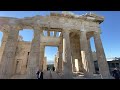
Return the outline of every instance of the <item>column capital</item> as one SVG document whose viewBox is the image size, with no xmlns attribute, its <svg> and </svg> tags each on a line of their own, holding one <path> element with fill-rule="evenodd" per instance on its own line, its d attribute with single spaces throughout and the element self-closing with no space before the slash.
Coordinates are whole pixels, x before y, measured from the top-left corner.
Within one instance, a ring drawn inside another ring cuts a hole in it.
<svg viewBox="0 0 120 90">
<path fill-rule="evenodd" d="M 61 32 L 66 33 L 70 33 L 70 30 L 66 29 L 62 29 L 64 30 Z"/>
<path fill-rule="evenodd" d="M 79 35 L 80 33 L 80 37 L 82 35 L 85 37 L 87 37 L 83 35 L 86 35 L 86 31 L 80 31 Z M 81 39 L 82 38 L 80 38 L 80 39 Z"/>
<path fill-rule="evenodd" d="M 20 26 L 16 25 L 3 25 L 1 29 L 2 32 L 7 33 L 8 33 L 12 30 L 18 30 L 22 29 Z"/>
</svg>

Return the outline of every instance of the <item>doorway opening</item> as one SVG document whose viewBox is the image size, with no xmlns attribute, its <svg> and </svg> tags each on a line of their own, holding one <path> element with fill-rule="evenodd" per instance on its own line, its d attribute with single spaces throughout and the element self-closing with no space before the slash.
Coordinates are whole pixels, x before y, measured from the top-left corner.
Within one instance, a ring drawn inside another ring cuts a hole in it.
<svg viewBox="0 0 120 90">
<path fill-rule="evenodd" d="M 19 36 L 18 38 L 21 42 L 21 40 L 31 42 L 34 36 L 34 34 L 33 29 L 24 29 L 20 31 L 19 32 Z"/>
<path fill-rule="evenodd" d="M 56 60 L 55 59 L 57 55 L 58 47 L 56 46 L 45 46 L 45 56 L 47 60 L 46 59 L 47 70 L 50 70 L 54 67 L 56 67 Z"/>
</svg>

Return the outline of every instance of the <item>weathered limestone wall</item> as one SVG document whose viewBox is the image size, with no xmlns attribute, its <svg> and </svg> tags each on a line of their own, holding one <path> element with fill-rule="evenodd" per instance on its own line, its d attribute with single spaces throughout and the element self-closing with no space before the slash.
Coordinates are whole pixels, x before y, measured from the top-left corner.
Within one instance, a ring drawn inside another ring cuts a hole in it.
<svg viewBox="0 0 120 90">
<path fill-rule="evenodd" d="M 14 69 L 14 73 L 17 74 L 25 74 L 26 72 L 28 62 L 29 52 L 30 54 L 31 43 L 29 42 L 20 41 L 19 43 L 18 41 L 18 46 L 16 52 L 15 62 L 14 66 L 15 68 Z M 18 61 L 18 62 L 17 63 L 17 61 Z"/>
<path fill-rule="evenodd" d="M 78 19 L 64 17 L 54 16 L 52 14 L 51 18 L 50 16 L 46 17 L 41 17 L 35 18 L 38 20 L 38 24 L 44 27 L 60 28 L 67 28 L 69 30 L 79 30 L 81 28 L 81 24 L 83 21 L 85 25 L 88 29 L 88 27 L 92 29 L 91 30 L 95 31 L 94 30 L 93 28 L 95 25 L 95 27 L 99 25 L 98 23 L 89 21 L 89 18 L 88 21 L 82 20 L 82 16 L 81 19 L 79 18 L 80 19 L 76 18 Z"/>
<path fill-rule="evenodd" d="M 8 34 L 8 38 L 4 36 L 3 37 L 3 44 L 0 51 L 1 51 L 1 56 L 0 54 L 1 59 L 0 70 L 0 78 L 9 78 L 14 74 L 23 74 L 27 73 L 27 78 L 35 78 L 36 69 L 38 68 L 41 70 L 43 70 L 44 51 L 44 47 L 45 45 L 56 46 L 60 47 L 60 43 L 61 44 L 62 50 L 59 55 L 62 56 L 63 51 L 63 67 L 64 78 L 67 79 L 71 79 L 73 76 L 72 69 L 72 65 L 73 63 L 74 72 L 76 67 L 75 64 L 75 59 L 78 59 L 79 67 L 80 68 L 76 71 L 83 71 L 87 77 L 92 77 L 94 71 L 92 66 L 90 49 L 88 43 L 87 38 L 87 33 L 90 32 L 95 32 L 92 34 L 90 33 L 94 38 L 98 63 L 100 70 L 101 75 L 102 74 L 103 78 L 108 78 L 109 74 L 108 67 L 105 56 L 102 44 L 99 33 L 98 34 L 100 27 L 100 23 L 104 21 L 104 17 L 93 14 L 75 15 L 65 13 L 59 14 L 51 13 L 50 16 L 41 16 L 27 17 L 20 19 L 16 18 L 4 17 L 0 17 L 0 31 L 6 32 L 10 32 Z M 22 28 L 34 29 L 34 37 L 31 43 L 32 44 L 25 42 L 18 42 L 18 38 L 19 30 L 24 29 Z M 60 38 L 52 37 L 49 36 L 52 30 L 56 32 L 57 31 L 61 31 L 62 33 L 62 42 Z M 56 65 L 57 65 L 59 65 L 55 67 L 60 70 L 62 65 L 61 63 L 58 64 L 58 56 L 57 59 L 55 58 Z M 48 35 L 47 37 L 43 37 L 43 30 L 47 30 L 48 31 Z M 78 36 L 77 37 L 74 33 L 71 37 L 70 34 L 72 32 L 77 32 Z M 59 59 L 62 60 L 62 58 Z M 71 59 L 72 56 L 72 61 Z"/>
</svg>

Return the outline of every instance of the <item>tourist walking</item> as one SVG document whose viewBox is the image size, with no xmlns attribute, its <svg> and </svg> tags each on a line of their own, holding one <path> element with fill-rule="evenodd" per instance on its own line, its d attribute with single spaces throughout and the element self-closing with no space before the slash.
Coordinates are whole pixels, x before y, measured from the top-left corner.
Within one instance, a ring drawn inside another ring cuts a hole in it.
<svg viewBox="0 0 120 90">
<path fill-rule="evenodd" d="M 40 75 L 41 73 L 39 69 L 36 73 L 37 79 L 40 79 Z"/>
<path fill-rule="evenodd" d="M 40 79 L 43 79 L 43 70 L 40 74 Z"/>
</svg>

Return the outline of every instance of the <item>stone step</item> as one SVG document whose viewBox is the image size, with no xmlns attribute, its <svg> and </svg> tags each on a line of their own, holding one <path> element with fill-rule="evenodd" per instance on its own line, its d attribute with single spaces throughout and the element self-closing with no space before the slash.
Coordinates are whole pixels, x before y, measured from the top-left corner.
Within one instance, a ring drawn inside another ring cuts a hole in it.
<svg viewBox="0 0 120 90">
<path fill-rule="evenodd" d="M 25 75 L 15 75 L 10 78 L 11 79 L 26 79 Z"/>
</svg>

